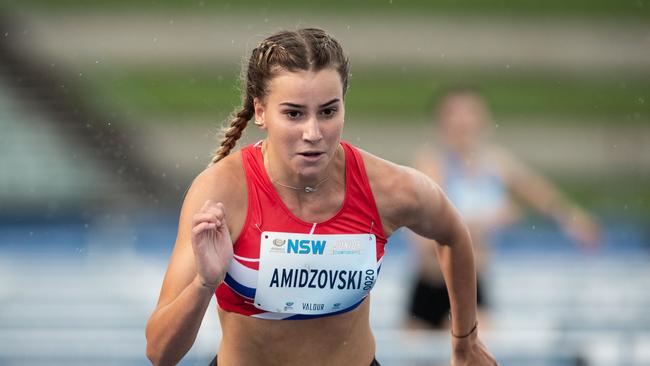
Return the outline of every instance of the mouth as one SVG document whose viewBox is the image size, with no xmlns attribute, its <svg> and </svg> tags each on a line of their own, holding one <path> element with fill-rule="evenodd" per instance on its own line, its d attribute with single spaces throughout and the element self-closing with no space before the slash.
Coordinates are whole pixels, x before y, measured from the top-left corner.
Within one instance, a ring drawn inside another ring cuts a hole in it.
<svg viewBox="0 0 650 366">
<path fill-rule="evenodd" d="M 308 160 L 317 160 L 320 158 L 325 155 L 325 153 L 321 151 L 304 151 L 306 152 L 301 152 L 296 155 L 298 155 Z"/>
</svg>

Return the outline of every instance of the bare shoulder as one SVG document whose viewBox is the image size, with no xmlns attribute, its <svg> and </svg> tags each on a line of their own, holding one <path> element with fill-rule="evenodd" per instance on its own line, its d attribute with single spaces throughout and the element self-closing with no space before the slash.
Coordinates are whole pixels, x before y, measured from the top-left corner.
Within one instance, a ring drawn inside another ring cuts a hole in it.
<svg viewBox="0 0 650 366">
<path fill-rule="evenodd" d="M 247 205 L 246 177 L 241 156 L 241 152 L 236 152 L 226 157 L 217 163 L 208 167 L 196 176 L 188 190 L 183 205 L 193 214 L 204 204 L 206 200 L 210 200 L 223 203 L 228 217 L 228 222 L 231 233 L 238 232 L 237 227 L 237 221 L 241 220 L 243 225 L 243 218 L 240 216 L 245 216 Z"/>
<path fill-rule="evenodd" d="M 416 150 L 414 157 L 412 166 L 423 173 L 436 182 L 440 182 L 442 179 L 442 163 L 440 157 L 441 153 L 432 146 L 427 144 L 422 146 Z"/>
<path fill-rule="evenodd" d="M 389 235 L 401 226 L 409 226 L 411 220 L 417 220 L 415 216 L 422 206 L 423 197 L 437 188 L 430 178 L 418 170 L 391 162 L 364 151 L 360 150 L 365 165 L 368 178 L 386 234 Z"/>
</svg>

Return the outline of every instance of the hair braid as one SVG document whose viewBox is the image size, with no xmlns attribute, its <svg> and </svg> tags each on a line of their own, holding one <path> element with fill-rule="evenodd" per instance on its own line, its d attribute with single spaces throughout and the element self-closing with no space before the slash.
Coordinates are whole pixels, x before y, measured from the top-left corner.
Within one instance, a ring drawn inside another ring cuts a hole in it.
<svg viewBox="0 0 650 366">
<path fill-rule="evenodd" d="M 214 164 L 227 156 L 234 147 L 241 136 L 249 120 L 253 117 L 254 111 L 252 99 L 248 94 L 247 96 L 247 100 L 241 109 L 236 113 L 234 118 L 231 121 L 229 127 L 222 130 L 223 138 L 219 146 L 214 154 L 210 165 Z"/>
</svg>

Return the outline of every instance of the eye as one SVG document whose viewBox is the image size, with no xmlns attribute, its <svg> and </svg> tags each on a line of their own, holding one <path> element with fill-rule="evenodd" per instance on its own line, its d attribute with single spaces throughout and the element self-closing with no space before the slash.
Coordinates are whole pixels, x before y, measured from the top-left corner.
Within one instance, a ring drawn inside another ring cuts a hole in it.
<svg viewBox="0 0 650 366">
<path fill-rule="evenodd" d="M 337 110 L 336 108 L 325 108 L 327 109 L 323 109 L 321 112 L 322 115 L 329 118 L 334 116 L 336 114 Z"/>
<path fill-rule="evenodd" d="M 288 117 L 288 119 L 294 120 L 299 118 L 302 114 L 300 111 L 294 110 L 290 110 L 282 112 Z"/>
</svg>

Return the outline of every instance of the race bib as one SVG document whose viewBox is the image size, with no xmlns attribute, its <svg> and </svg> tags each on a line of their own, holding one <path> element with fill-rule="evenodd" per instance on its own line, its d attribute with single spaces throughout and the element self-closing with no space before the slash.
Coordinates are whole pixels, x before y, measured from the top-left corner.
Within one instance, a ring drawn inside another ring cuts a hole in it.
<svg viewBox="0 0 650 366">
<path fill-rule="evenodd" d="M 377 278 L 376 237 L 372 234 L 343 234 L 329 235 L 301 234 L 274 232 L 263 232 L 261 236 L 260 257 L 257 286 L 254 303 L 257 308 L 270 312 L 301 314 L 328 314 L 346 309 L 361 301 L 371 290 Z"/>
</svg>

